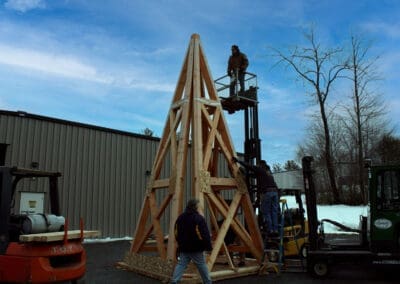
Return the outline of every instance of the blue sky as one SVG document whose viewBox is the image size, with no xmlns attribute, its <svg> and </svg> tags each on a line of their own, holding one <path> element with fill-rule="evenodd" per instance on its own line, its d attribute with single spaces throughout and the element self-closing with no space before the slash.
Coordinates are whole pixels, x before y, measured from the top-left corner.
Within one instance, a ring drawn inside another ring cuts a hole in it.
<svg viewBox="0 0 400 284">
<path fill-rule="evenodd" d="M 358 1 L 326 0 L 281 0 L 234 1 L 148 0 L 0 0 L 0 109 L 26 112 L 139 133 L 146 128 L 152 129 L 157 137 L 161 135 L 189 41 L 192 34 L 198 33 L 214 79 L 225 75 L 231 44 L 237 44 L 250 60 L 248 71 L 258 75 L 260 134 L 262 141 L 262 157 L 272 164 L 294 159 L 297 145 L 305 140 L 305 130 L 311 113 L 315 108 L 310 103 L 304 87 L 296 82 L 293 74 L 283 68 L 272 68 L 276 60 L 269 56 L 271 46 L 279 49 L 304 43 L 303 31 L 312 24 L 320 41 L 328 46 L 342 45 L 350 36 L 351 31 L 373 41 L 371 55 L 380 55 L 379 70 L 385 80 L 379 85 L 379 91 L 387 103 L 389 116 L 399 135 L 400 98 L 397 92 L 400 88 L 400 2 L 395 0 Z M 243 113 L 238 113 L 231 115 L 225 114 L 237 151 L 243 151 Z M 336 100 L 344 100 L 348 94 L 332 95 Z"/>
</svg>

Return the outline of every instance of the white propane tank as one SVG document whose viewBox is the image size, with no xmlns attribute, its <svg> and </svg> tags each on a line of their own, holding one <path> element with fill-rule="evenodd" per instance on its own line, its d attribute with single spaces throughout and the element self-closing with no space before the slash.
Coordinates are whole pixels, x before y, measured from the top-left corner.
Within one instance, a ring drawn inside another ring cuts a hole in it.
<svg viewBox="0 0 400 284">
<path fill-rule="evenodd" d="M 25 234 L 30 234 L 50 232 L 62 231 L 65 224 L 65 218 L 62 216 L 58 216 L 51 214 L 28 214 L 22 224 L 22 229 Z"/>
</svg>

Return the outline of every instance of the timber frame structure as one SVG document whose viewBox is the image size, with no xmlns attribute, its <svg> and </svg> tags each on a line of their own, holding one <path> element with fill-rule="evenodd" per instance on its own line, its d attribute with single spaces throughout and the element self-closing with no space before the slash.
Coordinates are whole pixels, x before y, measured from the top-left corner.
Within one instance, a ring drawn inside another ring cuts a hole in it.
<svg viewBox="0 0 400 284">
<path fill-rule="evenodd" d="M 207 257 L 207 264 L 213 280 L 229 278 L 258 273 L 264 259 L 264 246 L 257 220 L 247 187 L 245 177 L 236 163 L 231 160 L 236 154 L 224 116 L 223 111 L 198 34 L 192 34 L 167 118 L 165 126 L 148 183 L 144 200 L 130 249 L 124 261 L 125 268 L 156 278 L 166 280 L 171 277 L 176 258 L 176 243 L 174 235 L 174 225 L 177 218 L 182 212 L 185 201 L 191 198 L 197 198 L 200 202 L 200 210 L 212 228 L 213 249 Z M 244 253 L 252 258 L 247 259 L 244 267 L 235 267 L 230 255 L 232 251 Z M 225 246 L 224 239 L 229 229 L 233 230 L 240 241 L 234 246 Z M 220 176 L 218 164 L 225 158 L 231 177 Z M 185 184 L 188 174 L 186 169 L 191 169 L 190 191 L 185 189 Z M 171 162 L 170 173 L 162 175 L 163 164 Z M 161 218 L 168 220 L 169 226 L 164 233 Z M 186 279 L 198 280 L 198 274 L 186 274 Z M 146 257 L 157 257 L 157 265 L 153 259 L 146 262 Z M 165 268 L 154 268 L 161 264 Z M 229 201 L 223 198 L 229 194 Z M 191 192 L 190 196 L 185 196 L 186 192 Z M 221 262 L 226 266 L 221 268 Z M 224 220 L 221 226 L 220 220 Z M 223 262 L 218 260 L 224 258 Z"/>
</svg>

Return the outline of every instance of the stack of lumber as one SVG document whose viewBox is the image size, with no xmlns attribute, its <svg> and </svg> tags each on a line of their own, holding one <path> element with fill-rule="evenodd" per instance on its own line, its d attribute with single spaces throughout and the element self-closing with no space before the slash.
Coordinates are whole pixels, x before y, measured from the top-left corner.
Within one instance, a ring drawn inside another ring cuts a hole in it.
<svg viewBox="0 0 400 284">
<path fill-rule="evenodd" d="M 20 235 L 19 239 L 21 243 L 22 242 L 51 242 L 60 241 L 64 240 L 65 232 L 63 231 L 59 231 L 61 232 L 40 233 L 34 234 Z M 81 238 L 81 230 L 70 230 L 72 231 L 67 231 L 67 238 L 68 240 Z M 84 229 L 83 234 L 83 238 L 90 238 L 97 237 L 101 234 L 100 233 L 99 231 L 85 231 Z"/>
</svg>

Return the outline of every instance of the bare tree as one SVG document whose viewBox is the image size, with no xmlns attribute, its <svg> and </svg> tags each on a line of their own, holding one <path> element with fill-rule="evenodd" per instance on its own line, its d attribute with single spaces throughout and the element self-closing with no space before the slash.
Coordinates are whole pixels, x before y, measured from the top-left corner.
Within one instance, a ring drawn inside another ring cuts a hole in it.
<svg viewBox="0 0 400 284">
<path fill-rule="evenodd" d="M 371 121 L 376 120 L 384 115 L 384 105 L 381 100 L 373 90 L 372 84 L 381 79 L 376 71 L 376 67 L 377 57 L 371 58 L 368 54 L 372 45 L 366 42 L 359 37 L 351 36 L 350 64 L 347 66 L 351 74 L 347 78 L 351 80 L 352 84 L 352 107 L 344 106 L 350 118 L 349 123 L 345 123 L 349 134 L 353 137 L 356 151 L 355 156 L 355 161 L 357 164 L 358 182 L 362 196 L 365 204 L 367 197 L 365 182 L 366 178 L 364 168 L 364 161 L 366 150 L 363 146 L 368 147 L 367 138 L 365 134 L 369 131 L 368 127 Z"/>
<path fill-rule="evenodd" d="M 151 129 L 147 128 L 146 128 L 142 130 L 142 132 L 144 135 L 152 137 L 154 133 Z"/>
<path fill-rule="evenodd" d="M 382 163 L 398 163 L 400 160 L 400 138 L 398 137 L 393 136 L 393 135 L 389 133 L 385 135 L 384 135 L 381 140 L 377 143 L 376 150 Z"/>
<path fill-rule="evenodd" d="M 284 168 L 286 171 L 299 170 L 300 168 L 300 166 L 293 160 L 289 160 L 285 162 Z"/>
<path fill-rule="evenodd" d="M 278 64 L 283 63 L 292 68 L 295 72 L 307 85 L 311 86 L 311 94 L 319 108 L 324 131 L 324 156 L 334 203 L 340 203 L 340 195 L 336 184 L 335 169 L 332 153 L 329 126 L 326 110 L 326 101 L 330 93 L 332 85 L 336 79 L 338 79 L 340 74 L 346 67 L 346 63 L 342 62 L 335 62 L 335 59 L 342 53 L 342 49 L 338 48 L 330 49 L 323 49 L 320 44 L 316 41 L 313 28 L 305 36 L 310 45 L 306 47 L 296 47 L 285 54 L 277 49 L 273 49 L 279 59 Z"/>
<path fill-rule="evenodd" d="M 280 164 L 278 163 L 274 163 L 272 167 L 272 172 L 277 173 L 277 172 L 281 172 L 282 170 L 282 168 Z"/>
<path fill-rule="evenodd" d="M 315 173 L 315 184 L 318 189 L 319 201 L 324 204 L 332 204 L 333 197 L 333 193 L 330 189 L 329 176 L 327 171 L 324 150 L 325 141 L 323 125 L 319 114 L 315 114 L 311 117 L 307 130 L 306 128 L 307 139 L 298 145 L 297 154 L 297 159 L 301 159 L 302 157 L 312 155 L 314 158 L 314 166 L 319 169 Z M 348 151 L 345 138 L 343 134 L 342 128 L 341 118 L 335 113 L 335 109 L 329 109 L 327 112 L 327 118 L 329 122 L 329 126 L 331 146 L 332 155 L 335 159 L 335 173 L 338 181 L 337 185 L 341 198 L 341 202 L 345 202 L 346 192 L 341 191 L 343 188 L 341 183 L 343 174 L 347 175 L 343 168 L 341 163 L 338 164 L 338 161 L 342 161 L 344 157 L 347 157 Z"/>
</svg>

